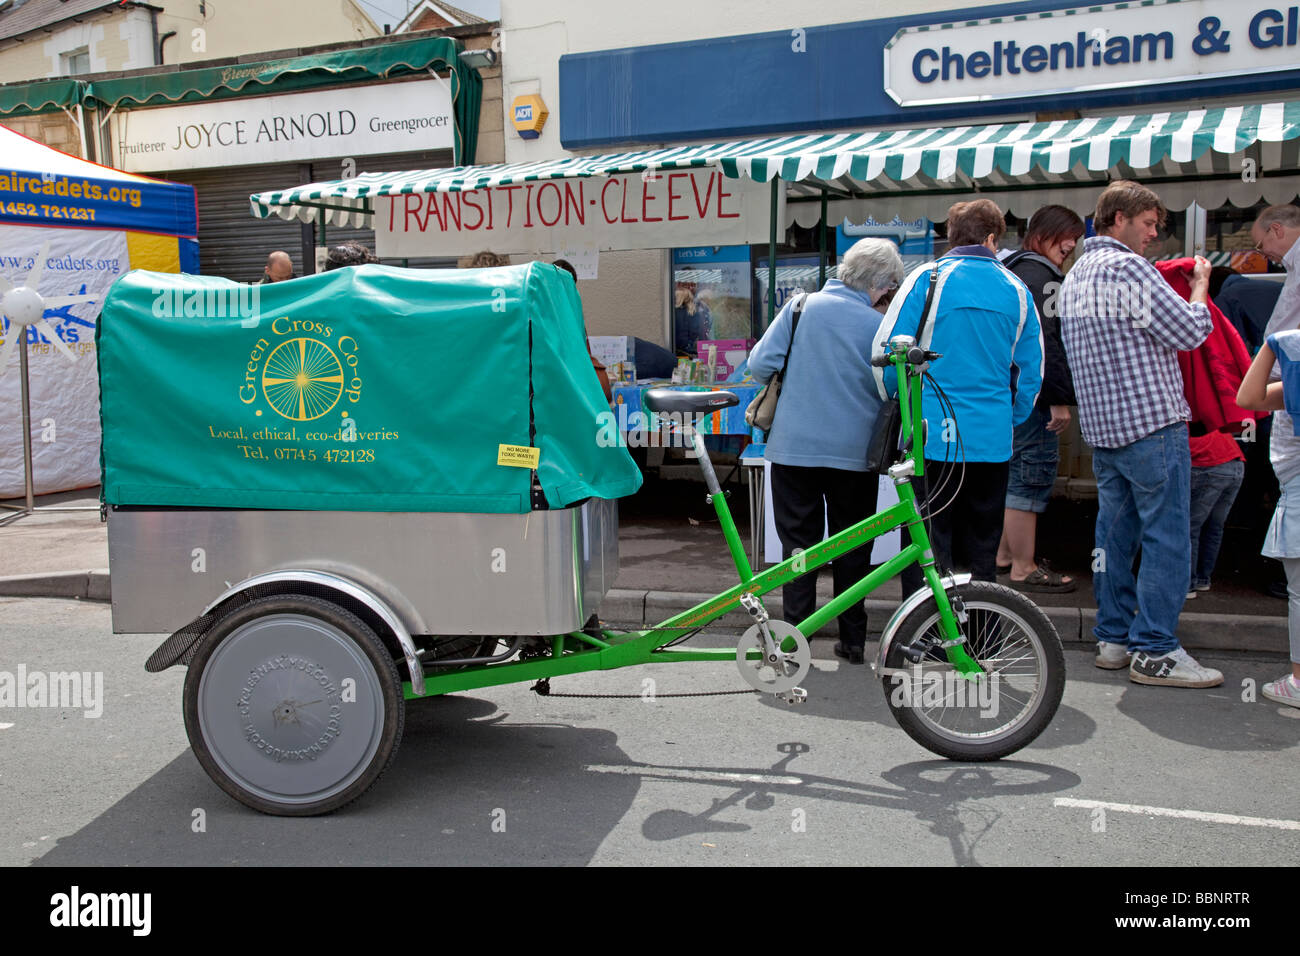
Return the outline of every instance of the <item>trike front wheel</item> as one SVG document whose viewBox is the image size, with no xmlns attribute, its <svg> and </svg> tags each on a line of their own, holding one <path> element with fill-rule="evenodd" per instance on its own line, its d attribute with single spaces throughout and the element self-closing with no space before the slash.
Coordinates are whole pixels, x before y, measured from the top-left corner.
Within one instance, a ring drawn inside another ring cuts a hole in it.
<svg viewBox="0 0 1300 956">
<path fill-rule="evenodd" d="M 889 708 L 904 731 L 928 750 L 952 760 L 993 761 L 1017 751 L 1037 738 L 1054 717 L 1065 687 L 1065 663 L 1059 636 L 1042 610 L 1017 591 L 989 582 L 974 582 L 948 591 L 962 595 L 967 621 L 958 624 L 966 640 L 966 650 L 985 671 L 971 679 L 958 674 L 941 645 L 940 614 L 932 597 L 908 614 L 900 626 L 886 654 L 882 683 Z"/>
</svg>

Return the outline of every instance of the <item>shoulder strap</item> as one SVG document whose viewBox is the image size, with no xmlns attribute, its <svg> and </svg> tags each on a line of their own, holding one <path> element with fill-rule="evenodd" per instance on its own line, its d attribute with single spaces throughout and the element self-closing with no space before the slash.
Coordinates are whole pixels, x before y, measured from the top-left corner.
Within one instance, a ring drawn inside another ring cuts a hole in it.
<svg viewBox="0 0 1300 956">
<path fill-rule="evenodd" d="M 937 262 L 931 273 L 925 301 L 921 317 L 918 322 L 916 337 L 916 345 L 922 347 L 924 329 L 930 314 L 938 279 L 939 266 Z"/>
<path fill-rule="evenodd" d="M 789 359 L 802 310 L 806 299 L 807 293 L 801 293 L 792 305 L 792 323 L 790 339 L 785 357 L 782 364 L 781 375 L 782 381 L 785 378 Z"/>
<path fill-rule="evenodd" d="M 1024 249 L 1020 249 L 1013 252 L 1005 258 L 1000 261 L 1002 265 L 1009 269 L 1030 254 L 1028 250 Z"/>
</svg>

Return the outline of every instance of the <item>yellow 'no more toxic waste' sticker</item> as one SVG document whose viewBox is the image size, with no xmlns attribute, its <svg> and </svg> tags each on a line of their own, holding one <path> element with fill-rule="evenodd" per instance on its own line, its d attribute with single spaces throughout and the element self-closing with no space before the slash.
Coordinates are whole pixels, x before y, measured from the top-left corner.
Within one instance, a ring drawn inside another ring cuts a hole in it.
<svg viewBox="0 0 1300 956">
<path fill-rule="evenodd" d="M 540 456 L 540 448 L 535 447 L 499 444 L 497 464 L 501 466 L 519 467 L 533 469 L 537 468 Z"/>
</svg>

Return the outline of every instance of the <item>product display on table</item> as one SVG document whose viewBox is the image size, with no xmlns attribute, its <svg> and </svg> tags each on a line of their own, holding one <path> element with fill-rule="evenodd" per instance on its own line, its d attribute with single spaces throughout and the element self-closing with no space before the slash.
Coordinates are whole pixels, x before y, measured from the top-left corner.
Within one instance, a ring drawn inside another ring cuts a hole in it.
<svg viewBox="0 0 1300 956">
<path fill-rule="evenodd" d="M 253 288 L 223 279 L 136 271 L 118 280 L 109 292 L 98 329 L 103 435 L 104 498 L 109 505 L 135 505 L 360 511 L 528 512 L 534 468 L 548 507 L 562 507 L 589 497 L 615 498 L 637 491 L 642 478 L 626 449 L 598 441 L 600 415 L 609 411 L 584 342 L 581 304 L 571 279 L 548 264 L 533 263 L 493 269 L 418 271 L 370 264 Z"/>
</svg>

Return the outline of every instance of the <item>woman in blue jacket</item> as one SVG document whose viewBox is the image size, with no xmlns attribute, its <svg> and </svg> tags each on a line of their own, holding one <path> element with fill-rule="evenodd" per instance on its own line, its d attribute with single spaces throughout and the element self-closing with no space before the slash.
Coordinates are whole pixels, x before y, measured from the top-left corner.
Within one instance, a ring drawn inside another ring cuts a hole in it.
<svg viewBox="0 0 1300 956">
<path fill-rule="evenodd" d="M 874 514 L 878 488 L 877 477 L 866 470 L 866 455 L 881 401 L 874 387 L 869 359 L 881 317 L 876 308 L 896 289 L 903 275 L 903 265 L 894 243 L 881 239 L 862 239 L 842 257 L 837 279 L 828 280 L 822 290 L 805 298 L 791 345 L 793 300 L 783 308 L 750 355 L 748 368 L 758 382 L 767 382 L 789 360 L 776 414 L 768 438 L 765 456 L 771 463 L 774 517 L 785 558 L 824 539 L 823 530 L 837 533 Z M 860 601 L 838 617 L 840 638 L 834 652 L 852 663 L 862 663 L 868 623 L 864 606 Z M 816 575 L 808 574 L 783 587 L 784 618 L 795 625 L 815 611 Z M 836 596 L 868 573 L 871 547 L 865 544 L 831 563 Z"/>
<path fill-rule="evenodd" d="M 937 286 L 920 345 L 943 355 L 930 364 L 930 373 L 951 401 L 951 416 L 942 409 L 937 391 L 926 385 L 922 412 L 926 423 L 925 478 L 916 480 L 918 498 L 929 488 L 940 493 L 922 509 L 933 513 L 930 532 L 937 560 L 947 568 L 954 568 L 954 558 L 964 558 L 975 580 L 996 581 L 996 555 L 1001 536 L 1013 430 L 1032 413 L 1043 378 L 1043 346 L 1038 316 L 1029 289 L 999 262 L 995 252 L 1006 225 L 1002 212 L 992 200 L 983 199 L 952 205 L 946 222 L 950 251 L 938 261 L 921 266 L 907 277 L 882 321 L 875 352 L 883 355 L 890 336 L 916 334 L 932 273 L 937 270 Z M 905 594 L 922 586 L 920 567 L 913 564 L 901 574 Z M 896 381 L 881 369 L 873 369 L 881 398 L 895 394 Z"/>
</svg>

